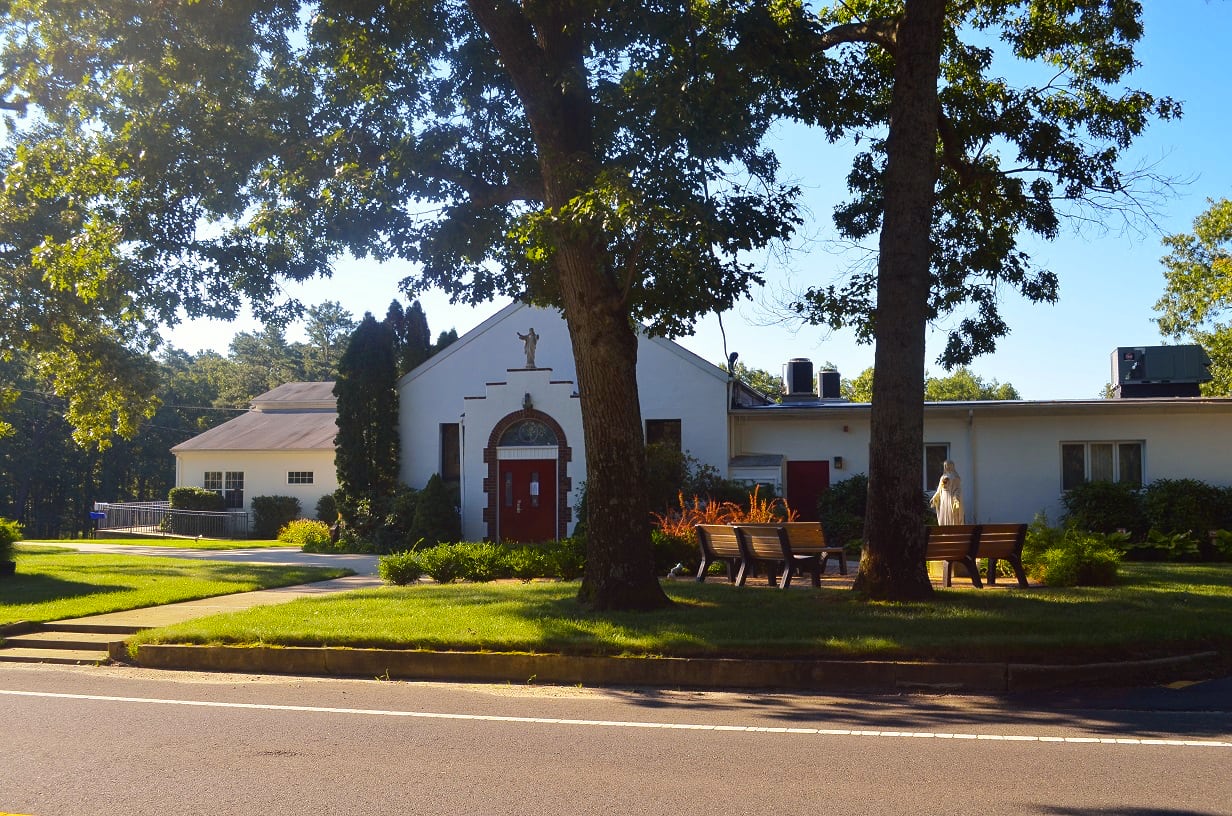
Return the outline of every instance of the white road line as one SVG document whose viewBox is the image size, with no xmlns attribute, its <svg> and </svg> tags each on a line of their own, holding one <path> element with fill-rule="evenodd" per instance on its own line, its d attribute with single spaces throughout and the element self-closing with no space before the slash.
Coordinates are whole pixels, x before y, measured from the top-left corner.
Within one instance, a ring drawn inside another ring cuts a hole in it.
<svg viewBox="0 0 1232 816">
<path fill-rule="evenodd" d="M 637 728 L 850 737 L 869 737 L 887 739 L 938 739 L 1109 745 L 1170 747 L 1232 748 L 1232 741 L 1207 740 L 1082 736 L 1076 737 L 970 733 L 927 732 L 728 725 L 568 719 L 327 707 L 245 703 L 58 693 L 0 689 L 0 694 L 5 696 L 214 708 L 277 711 L 502 723 L 511 723 L 611 728 Z"/>
</svg>

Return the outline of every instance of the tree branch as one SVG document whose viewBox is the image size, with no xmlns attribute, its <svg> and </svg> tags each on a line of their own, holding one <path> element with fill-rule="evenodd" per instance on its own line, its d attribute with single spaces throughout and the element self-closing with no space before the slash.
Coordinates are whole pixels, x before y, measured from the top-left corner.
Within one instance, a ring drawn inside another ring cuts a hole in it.
<svg viewBox="0 0 1232 816">
<path fill-rule="evenodd" d="M 433 165 L 425 165 L 421 170 L 426 176 L 458 186 L 467 194 L 474 205 L 481 207 L 488 207 L 524 201 L 541 202 L 543 197 L 543 180 L 537 175 L 530 177 L 513 179 L 503 184 L 492 184 L 444 164 L 437 163 Z"/>
<path fill-rule="evenodd" d="M 818 38 L 818 50 L 825 50 L 841 44 L 859 42 L 879 45 L 892 54 L 896 51 L 899 22 L 897 18 L 885 17 L 866 21 L 837 25 L 822 32 Z"/>
</svg>

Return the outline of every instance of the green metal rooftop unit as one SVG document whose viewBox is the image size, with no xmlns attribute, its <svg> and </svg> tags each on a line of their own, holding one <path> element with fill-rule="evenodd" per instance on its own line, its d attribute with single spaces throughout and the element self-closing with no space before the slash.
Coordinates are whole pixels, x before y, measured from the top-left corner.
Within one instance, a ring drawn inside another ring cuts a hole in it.
<svg viewBox="0 0 1232 816">
<path fill-rule="evenodd" d="M 1112 354 L 1112 374 L 1115 393 L 1120 398 L 1167 397 L 1188 397 L 1200 395 L 1199 384 L 1211 380 L 1208 368 L 1211 360 L 1200 345 L 1173 345 L 1175 346 L 1119 347 Z"/>
</svg>

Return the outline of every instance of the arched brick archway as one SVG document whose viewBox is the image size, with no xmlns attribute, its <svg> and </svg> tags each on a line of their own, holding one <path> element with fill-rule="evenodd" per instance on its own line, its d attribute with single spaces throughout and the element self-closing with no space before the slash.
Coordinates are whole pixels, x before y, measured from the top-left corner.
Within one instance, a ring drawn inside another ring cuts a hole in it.
<svg viewBox="0 0 1232 816">
<path fill-rule="evenodd" d="M 493 426 L 483 452 L 486 474 L 483 480 L 483 490 L 487 501 L 481 514 L 486 528 L 486 540 L 496 541 L 498 532 L 497 528 L 499 495 L 498 452 L 500 441 L 507 431 L 517 424 L 530 420 L 541 422 L 553 432 L 557 441 L 556 475 L 557 485 L 557 538 L 564 538 L 567 533 L 567 525 L 572 519 L 572 509 L 567 501 L 572 481 L 568 473 L 568 464 L 573 456 L 564 429 L 552 416 L 533 408 L 513 412 L 503 417 Z"/>
</svg>

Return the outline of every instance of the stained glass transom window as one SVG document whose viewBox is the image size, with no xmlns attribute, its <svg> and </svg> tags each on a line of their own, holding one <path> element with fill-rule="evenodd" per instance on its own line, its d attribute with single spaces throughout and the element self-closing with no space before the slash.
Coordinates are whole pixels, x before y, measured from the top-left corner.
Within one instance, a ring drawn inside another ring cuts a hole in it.
<svg viewBox="0 0 1232 816">
<path fill-rule="evenodd" d="M 558 441 L 555 432 L 545 423 L 538 420 L 531 419 L 519 421 L 504 431 L 499 441 L 499 445 L 503 447 L 532 447 L 557 445 Z"/>
</svg>

